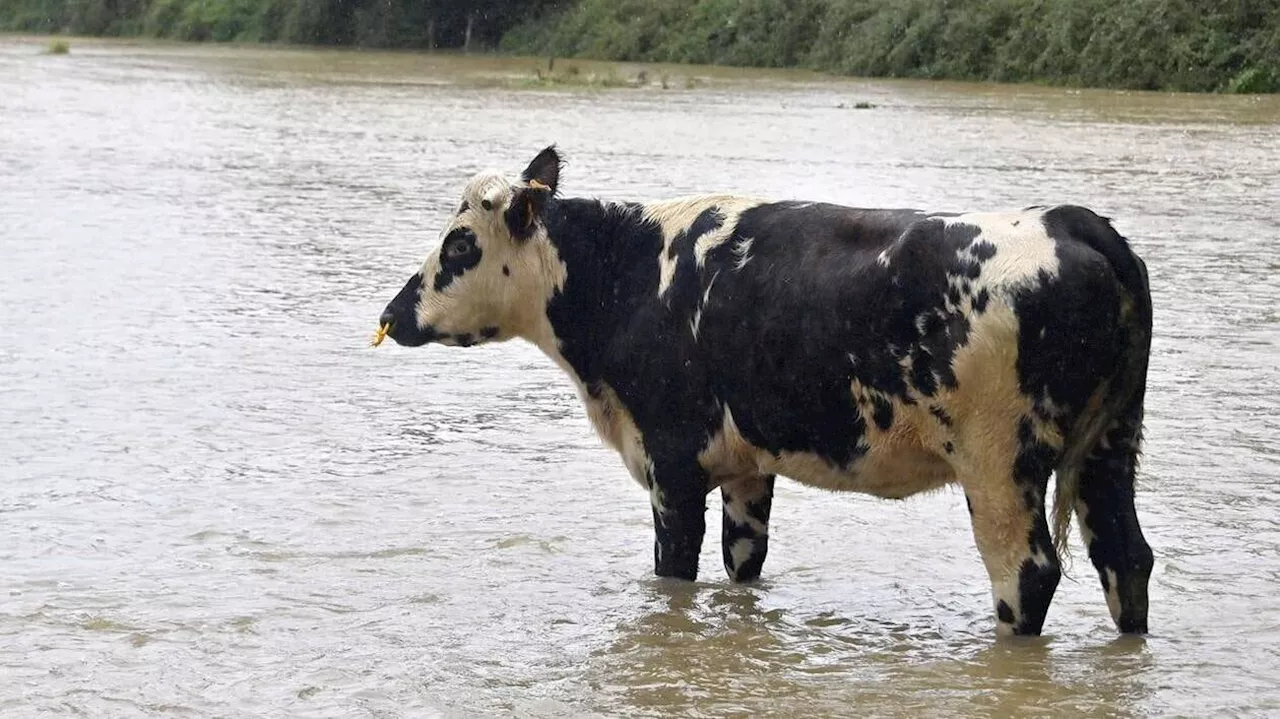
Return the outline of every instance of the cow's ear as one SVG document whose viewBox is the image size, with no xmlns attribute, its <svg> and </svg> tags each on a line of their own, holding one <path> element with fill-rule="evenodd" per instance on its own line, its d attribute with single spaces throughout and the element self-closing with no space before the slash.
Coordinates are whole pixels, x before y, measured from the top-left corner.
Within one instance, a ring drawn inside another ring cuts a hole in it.
<svg viewBox="0 0 1280 719">
<path fill-rule="evenodd" d="M 522 174 L 523 185 L 516 188 L 511 201 L 505 213 L 504 219 L 513 238 L 520 240 L 526 239 L 533 233 L 537 220 L 542 213 L 548 201 L 556 193 L 561 160 L 553 145 L 540 152 Z"/>
<path fill-rule="evenodd" d="M 548 190 L 550 195 L 554 195 L 557 189 L 560 169 L 562 162 L 554 144 L 542 150 L 531 162 L 522 174 L 522 180 L 527 184 L 536 189 L 539 185 Z"/>
</svg>

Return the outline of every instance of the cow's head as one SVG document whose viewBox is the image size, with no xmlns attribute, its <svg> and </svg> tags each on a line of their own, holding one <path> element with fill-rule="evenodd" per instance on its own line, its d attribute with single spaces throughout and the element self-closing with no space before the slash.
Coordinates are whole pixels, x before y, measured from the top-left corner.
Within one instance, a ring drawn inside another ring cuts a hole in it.
<svg viewBox="0 0 1280 719">
<path fill-rule="evenodd" d="M 547 147 L 536 156 L 516 182 L 495 173 L 476 174 L 466 185 L 456 215 L 443 231 L 441 247 L 427 257 L 419 272 L 414 275 L 382 312 L 376 345 L 384 334 L 403 346 L 418 346 L 431 342 L 466 346 L 535 332 L 538 320 L 544 317 L 546 301 L 563 277 L 563 269 L 545 231 L 544 215 L 556 191 L 561 161 L 554 147 Z"/>
</svg>

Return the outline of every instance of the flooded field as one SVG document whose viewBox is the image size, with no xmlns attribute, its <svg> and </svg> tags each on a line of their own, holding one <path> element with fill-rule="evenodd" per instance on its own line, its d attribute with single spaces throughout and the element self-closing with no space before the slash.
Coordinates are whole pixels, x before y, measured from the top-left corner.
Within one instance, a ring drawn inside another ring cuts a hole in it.
<svg viewBox="0 0 1280 719">
<path fill-rule="evenodd" d="M 0 715 L 124 716 L 1215 716 L 1280 714 L 1280 98 L 1206 97 L 935 83 L 840 80 L 799 73 L 571 64 L 626 80 L 645 70 L 646 87 L 540 86 L 530 79 L 541 62 L 419 55 L 74 41 L 69 56 L 42 55 L 43 40 L 0 39 Z M 515 171 L 552 141 L 567 155 L 563 193 L 635 200 L 719 189 L 863 205 L 963 210 L 1075 201 L 1110 216 L 1148 262 L 1157 315 L 1138 508 L 1155 555 L 1149 638 L 1117 638 L 1079 538 L 1040 640 L 995 641 L 987 584 L 959 489 L 896 503 L 779 483 L 764 582 L 731 586 L 719 568 L 719 511 L 709 512 L 701 581 L 692 585 L 654 580 L 648 497 L 594 436 L 567 377 L 524 342 L 468 349 L 367 347 L 378 313 L 432 246 L 468 175 L 487 166 Z"/>
</svg>

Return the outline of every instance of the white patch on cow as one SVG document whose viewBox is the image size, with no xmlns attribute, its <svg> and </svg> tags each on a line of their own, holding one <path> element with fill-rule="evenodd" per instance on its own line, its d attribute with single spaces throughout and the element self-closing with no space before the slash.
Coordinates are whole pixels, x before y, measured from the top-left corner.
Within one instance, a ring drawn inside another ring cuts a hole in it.
<svg viewBox="0 0 1280 719">
<path fill-rule="evenodd" d="M 660 516 L 665 514 L 665 503 L 664 494 L 660 486 L 657 482 L 652 480 L 652 462 L 646 458 L 646 462 L 649 473 L 648 490 L 652 509 Z"/>
<path fill-rule="evenodd" d="M 995 255 L 981 263 L 981 274 L 973 289 L 976 293 L 981 287 L 1002 286 L 1025 286 L 1035 282 L 1042 271 L 1052 278 L 1058 276 L 1059 266 L 1055 242 L 1049 235 L 1043 223 L 1043 210 L 995 213 L 972 213 L 942 219 L 948 229 L 958 225 L 976 226 L 980 231 L 971 244 L 957 251 L 962 256 L 972 257 L 971 246 L 984 242 L 989 243 L 997 249 Z"/>
<path fill-rule="evenodd" d="M 755 551 L 755 545 L 753 540 L 749 538 L 739 538 L 733 542 L 730 548 L 730 554 L 733 566 L 735 570 L 742 567 Z"/>
<path fill-rule="evenodd" d="M 1087 521 L 1088 515 L 1088 505 L 1082 501 L 1077 500 L 1075 504 L 1075 509 L 1078 528 L 1080 532 L 1082 540 L 1087 550 L 1091 546 L 1095 538 L 1094 534 L 1090 528 Z"/>
<path fill-rule="evenodd" d="M 742 211 L 758 203 L 741 200 L 731 206 L 722 206 L 720 209 L 725 218 L 723 223 L 718 228 L 699 237 L 695 243 L 693 252 L 696 266 L 700 269 L 704 267 L 707 254 L 717 247 L 725 243 L 735 231 L 737 222 Z"/>
<path fill-rule="evenodd" d="M 1013 622 L 1007 624 L 1002 621 L 997 621 L 996 631 L 998 636 L 1010 636 L 1014 634 L 1014 630 L 1021 618 L 1019 575 L 1018 571 L 1011 571 L 1006 576 L 992 580 L 992 593 L 996 610 L 998 615 L 1000 602 L 1003 601 L 1012 610 Z"/>
<path fill-rule="evenodd" d="M 1030 553 L 1030 558 L 1037 567 L 1041 568 L 1045 568 L 1049 566 L 1051 562 L 1049 557 L 1042 548 L 1037 546 L 1034 552 Z"/>
<path fill-rule="evenodd" d="M 729 521 L 736 525 L 746 525 L 759 534 L 768 534 L 768 526 L 752 515 L 748 510 L 747 496 L 734 493 L 730 487 L 729 501 L 723 503 L 724 512 Z"/>
<path fill-rule="evenodd" d="M 698 331 L 703 310 L 709 300 L 711 291 L 719 275 L 718 269 L 710 280 L 701 300 L 698 305 L 691 320 L 691 331 L 695 341 L 698 335 Z"/>
<path fill-rule="evenodd" d="M 1115 622 L 1119 624 L 1122 609 L 1118 591 L 1118 576 L 1112 568 L 1108 567 L 1104 569 L 1107 579 L 1106 600 L 1110 614 Z"/>
<path fill-rule="evenodd" d="M 737 220 L 741 212 L 762 202 L 757 198 L 720 194 L 683 197 L 646 204 L 642 212 L 644 219 L 658 225 L 663 235 L 663 242 L 658 255 L 659 272 L 658 297 L 663 296 L 673 281 L 679 257 L 671 257 L 671 246 L 675 239 L 688 229 L 701 213 L 712 207 L 716 207 L 722 218 L 722 224 L 715 230 L 702 236 L 695 243 L 694 252 L 696 264 L 701 267 L 705 260 L 706 253 L 729 238 L 736 226 Z"/>
<path fill-rule="evenodd" d="M 733 251 L 737 258 L 734 264 L 734 271 L 742 271 L 751 260 L 752 256 L 750 252 L 755 238 L 742 238 L 742 239 L 733 246 Z"/>
<path fill-rule="evenodd" d="M 887 268 L 891 265 L 890 254 L 891 247 L 881 251 L 877 256 L 877 263 L 883 267 Z"/>
<path fill-rule="evenodd" d="M 698 457 L 699 463 L 708 474 L 711 487 L 717 486 L 725 481 L 747 475 L 760 474 L 760 454 L 767 454 L 749 444 L 742 436 L 735 422 L 731 408 L 725 406 L 720 430 L 710 437 Z"/>
</svg>

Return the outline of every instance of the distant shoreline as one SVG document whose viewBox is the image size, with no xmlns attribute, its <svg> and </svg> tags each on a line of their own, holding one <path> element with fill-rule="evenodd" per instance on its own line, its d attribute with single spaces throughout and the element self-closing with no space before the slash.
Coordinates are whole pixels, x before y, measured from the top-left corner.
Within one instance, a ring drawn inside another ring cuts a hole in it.
<svg viewBox="0 0 1280 719">
<path fill-rule="evenodd" d="M 1096 0 L 880 0 L 759 0 L 726 3 L 722 0 L 577 0 L 556 6 L 545 0 L 490 1 L 483 15 L 461 7 L 416 11 L 412 0 L 390 0 L 343 14 L 335 0 L 140 0 L 127 6 L 133 15 L 110 15 L 115 5 L 104 0 L 11 0 L 0 11 L 0 31 L 28 35 L 72 35 L 284 46 L 458 52 L 466 46 L 472 54 L 734 67 L 809 70 L 840 77 L 976 81 L 1081 88 L 1202 93 L 1265 94 L 1280 93 L 1280 0 L 1138 0 L 1125 4 Z"/>
</svg>

